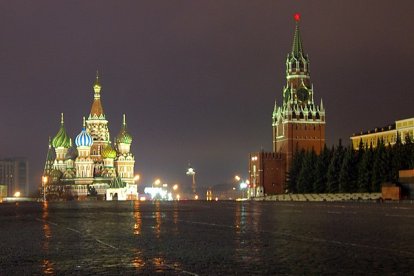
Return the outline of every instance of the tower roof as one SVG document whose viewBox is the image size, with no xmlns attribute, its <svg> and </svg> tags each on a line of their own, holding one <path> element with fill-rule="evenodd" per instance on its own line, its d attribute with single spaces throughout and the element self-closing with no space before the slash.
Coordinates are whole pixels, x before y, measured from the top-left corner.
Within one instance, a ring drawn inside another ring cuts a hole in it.
<svg viewBox="0 0 414 276">
<path fill-rule="evenodd" d="M 61 114 L 61 124 L 60 128 L 58 132 L 55 136 L 52 141 L 52 146 L 55 148 L 61 147 L 68 148 L 70 147 L 70 138 L 67 134 L 64 125 L 64 117 L 62 112 Z"/>
<path fill-rule="evenodd" d="M 125 114 L 123 114 L 123 122 L 120 133 L 118 135 L 116 138 L 117 143 L 131 144 L 132 142 L 132 137 L 127 131 L 126 121 Z"/>
<path fill-rule="evenodd" d="M 56 157 L 55 152 L 52 148 L 52 144 L 51 137 L 49 137 L 49 141 L 48 150 L 47 152 L 45 165 L 43 175 L 46 176 L 50 174 L 50 173 L 53 169 L 53 161 L 54 161 Z"/>
<path fill-rule="evenodd" d="M 91 111 L 89 117 L 89 119 L 94 118 L 105 118 L 104 111 L 101 103 L 100 96 L 101 87 L 99 79 L 99 72 L 97 71 L 96 75 L 96 79 L 93 87 L 94 89 L 94 99 L 92 104 Z"/>
<path fill-rule="evenodd" d="M 303 57 L 305 56 L 301 39 L 299 26 L 300 16 L 297 12 L 294 16 L 295 22 L 296 20 L 296 25 L 295 30 L 291 54 L 295 57 L 298 58 L 302 56 Z"/>
<path fill-rule="evenodd" d="M 116 156 L 116 152 L 111 145 L 112 144 L 107 144 L 105 148 L 103 149 L 101 154 L 102 158 L 107 159 L 107 158 L 114 159 Z"/>
<path fill-rule="evenodd" d="M 83 118 L 83 126 L 82 130 L 75 139 L 75 143 L 77 147 L 91 147 L 93 143 L 93 140 L 90 134 L 86 131 L 85 118 Z"/>
</svg>

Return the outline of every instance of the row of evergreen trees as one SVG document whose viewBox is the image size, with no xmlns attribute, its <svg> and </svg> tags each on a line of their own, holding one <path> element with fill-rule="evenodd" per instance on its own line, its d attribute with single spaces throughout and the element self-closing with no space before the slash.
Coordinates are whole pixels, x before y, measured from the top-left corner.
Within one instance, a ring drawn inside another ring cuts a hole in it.
<svg viewBox="0 0 414 276">
<path fill-rule="evenodd" d="M 379 192 L 381 188 L 381 184 L 385 182 L 398 183 L 398 170 L 409 169 L 414 167 L 414 143 L 410 136 L 405 137 L 405 142 L 403 144 L 397 133 L 397 142 L 392 146 L 384 144 L 383 140 L 378 140 L 375 149 L 372 145 L 364 147 L 362 140 L 360 141 L 359 150 L 355 150 L 350 146 L 344 148 L 340 140 L 338 145 L 329 149 L 325 146 L 321 153 L 318 155 L 313 151 L 298 151 L 294 154 L 291 166 L 287 176 L 287 189 L 289 193 L 342 193 L 365 192 Z"/>
</svg>

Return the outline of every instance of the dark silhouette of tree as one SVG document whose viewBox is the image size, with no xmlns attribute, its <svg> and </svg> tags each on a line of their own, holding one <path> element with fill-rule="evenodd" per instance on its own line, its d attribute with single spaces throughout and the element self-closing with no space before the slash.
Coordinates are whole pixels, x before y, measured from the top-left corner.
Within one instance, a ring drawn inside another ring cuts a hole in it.
<svg viewBox="0 0 414 276">
<path fill-rule="evenodd" d="M 397 135 L 395 144 L 391 147 L 391 151 L 390 156 L 393 160 L 390 160 L 391 165 L 390 170 L 390 180 L 395 183 L 398 182 L 399 176 L 399 170 L 403 169 L 404 164 L 403 159 L 404 152 L 403 148 L 403 144 L 402 144 L 400 135 L 397 131 Z"/>
<path fill-rule="evenodd" d="M 370 192 L 379 192 L 382 183 L 387 181 L 387 154 L 384 143 L 382 139 L 378 139 L 377 146 L 374 151 L 373 156 L 373 161 L 372 176 Z"/>
<path fill-rule="evenodd" d="M 297 193 L 297 182 L 300 171 L 302 167 L 302 164 L 305 153 L 304 149 L 300 150 L 299 152 L 297 148 L 293 156 L 291 165 L 290 169 L 288 173 L 287 185 L 287 189 L 289 193 Z"/>
<path fill-rule="evenodd" d="M 356 182 L 358 177 L 357 173 L 356 162 L 356 157 L 354 149 L 350 146 L 345 150 L 344 157 L 342 162 L 341 169 L 339 175 L 339 186 L 338 188 L 339 192 L 347 192 L 345 193 L 357 191 L 356 190 Z"/>
<path fill-rule="evenodd" d="M 327 175 L 328 169 L 331 159 L 331 151 L 327 148 L 326 144 L 319 156 L 317 156 L 316 164 L 315 169 L 315 179 L 313 187 L 313 192 L 318 193 L 323 193 L 326 191 Z"/>
<path fill-rule="evenodd" d="M 312 149 L 311 151 L 307 151 L 304 155 L 304 157 L 302 161 L 302 167 L 299 174 L 297 181 L 297 192 L 300 193 L 311 193 L 313 190 L 313 184 L 315 180 L 315 170 L 316 154 L 314 150 Z"/>
<path fill-rule="evenodd" d="M 339 188 L 339 175 L 341 168 L 343 158 L 344 154 L 344 151 L 341 140 L 339 140 L 339 143 L 336 149 L 333 150 L 333 155 L 328 168 L 327 177 L 327 192 L 331 193 L 335 193 L 338 192 Z"/>
<path fill-rule="evenodd" d="M 372 173 L 371 174 L 372 166 L 373 155 L 372 144 L 368 149 L 368 146 L 367 146 L 361 160 L 360 161 L 358 165 L 358 192 L 369 192 L 370 190 L 371 183 Z"/>
</svg>

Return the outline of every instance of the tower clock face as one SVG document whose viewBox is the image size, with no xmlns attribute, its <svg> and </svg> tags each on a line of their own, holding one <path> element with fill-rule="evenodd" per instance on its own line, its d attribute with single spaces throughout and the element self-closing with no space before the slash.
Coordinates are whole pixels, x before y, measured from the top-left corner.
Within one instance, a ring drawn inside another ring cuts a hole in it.
<svg viewBox="0 0 414 276">
<path fill-rule="evenodd" d="M 297 90 L 296 95 L 297 93 L 297 98 L 301 101 L 303 102 L 308 100 L 309 96 L 309 94 L 308 90 L 304 88 L 299 88 L 301 89 Z"/>
</svg>

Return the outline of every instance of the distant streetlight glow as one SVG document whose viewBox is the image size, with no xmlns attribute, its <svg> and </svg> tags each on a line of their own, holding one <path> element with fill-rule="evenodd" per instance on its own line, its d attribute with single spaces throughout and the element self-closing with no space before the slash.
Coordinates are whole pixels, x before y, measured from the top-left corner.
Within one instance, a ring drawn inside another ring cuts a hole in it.
<svg viewBox="0 0 414 276">
<path fill-rule="evenodd" d="M 173 186 L 173 190 L 176 191 L 178 188 L 178 184 L 176 184 Z"/>
<path fill-rule="evenodd" d="M 43 196 L 43 202 L 47 201 L 46 200 L 46 185 L 48 181 L 48 176 L 42 176 L 42 180 Z"/>
<path fill-rule="evenodd" d="M 18 191 L 14 193 L 14 197 L 20 197 L 21 195 L 20 191 Z"/>
</svg>

